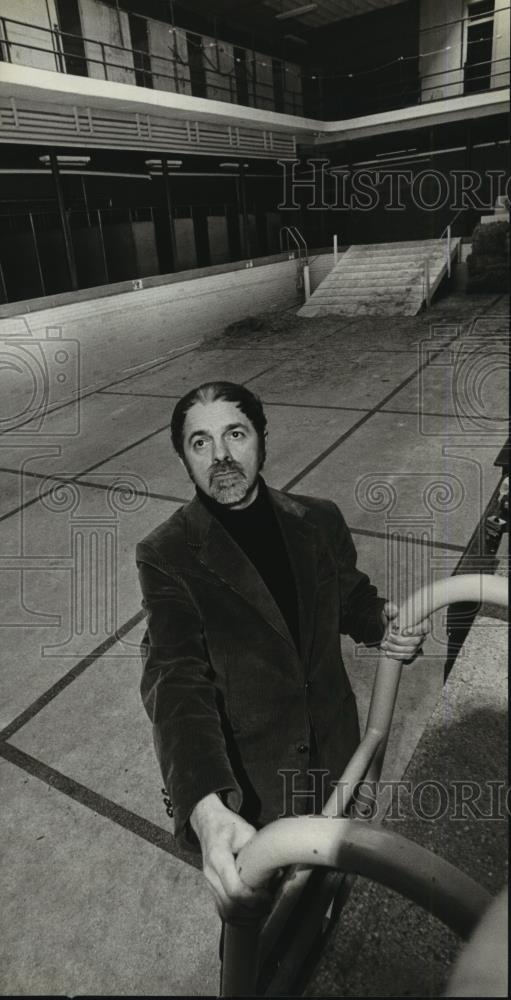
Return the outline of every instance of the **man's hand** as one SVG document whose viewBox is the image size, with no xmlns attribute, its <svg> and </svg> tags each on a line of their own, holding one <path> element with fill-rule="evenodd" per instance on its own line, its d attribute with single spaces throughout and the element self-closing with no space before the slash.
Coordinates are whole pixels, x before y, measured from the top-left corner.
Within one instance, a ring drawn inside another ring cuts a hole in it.
<svg viewBox="0 0 511 1000">
<path fill-rule="evenodd" d="M 380 647 L 388 656 L 408 663 L 413 661 L 420 652 L 425 636 L 430 632 L 430 621 L 426 619 L 412 628 L 405 629 L 401 635 L 398 625 L 391 625 L 392 621 L 397 617 L 399 609 L 395 603 L 387 602 L 383 607 L 382 618 L 386 631 Z"/>
<path fill-rule="evenodd" d="M 198 802 L 190 816 L 190 823 L 200 842 L 203 859 L 203 870 L 216 902 L 218 912 L 223 919 L 238 923 L 248 923 L 270 907 L 271 896 L 266 890 L 254 890 L 245 884 L 238 874 L 235 863 L 235 856 L 254 834 L 256 830 L 239 815 L 226 807 L 215 793 L 211 793 Z"/>
</svg>

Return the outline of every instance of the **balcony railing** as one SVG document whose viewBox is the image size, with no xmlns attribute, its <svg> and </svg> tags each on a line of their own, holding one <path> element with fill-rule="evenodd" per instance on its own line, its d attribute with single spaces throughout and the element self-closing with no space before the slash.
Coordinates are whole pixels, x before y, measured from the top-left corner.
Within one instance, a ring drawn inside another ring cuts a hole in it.
<svg viewBox="0 0 511 1000">
<path fill-rule="evenodd" d="M 111 82 L 122 82 L 157 90 L 180 93 L 232 103 L 243 104 L 297 115 L 302 113 L 301 77 L 297 69 L 284 61 L 268 57 L 267 64 L 277 64 L 281 85 L 281 93 L 276 92 L 273 75 L 270 83 L 257 75 L 257 62 L 246 49 L 245 73 L 242 81 L 239 69 L 225 70 L 221 68 L 217 52 L 216 62 L 203 52 L 203 85 L 199 86 L 189 58 L 184 59 L 175 44 L 173 56 L 169 57 L 95 38 L 65 32 L 56 27 L 35 26 L 12 18 L 0 17 L 0 57 L 7 62 L 31 65 L 30 53 L 42 54 L 45 64 L 42 68 L 73 75 L 98 77 Z M 23 36 L 24 31 L 42 33 L 47 44 L 35 44 Z M 291 89 L 286 82 L 291 72 L 297 80 L 295 89 Z"/>
<path fill-rule="evenodd" d="M 342 119 L 502 88 L 509 85 L 510 54 L 497 55 L 496 43 L 501 37 L 495 28 L 487 41 L 490 55 L 481 56 L 482 39 L 467 30 L 474 27 L 474 19 L 463 18 L 420 29 L 416 52 L 361 71 L 329 73 L 311 66 L 300 71 L 297 65 L 267 56 L 262 63 L 255 53 L 241 49 L 243 59 L 230 52 L 232 67 L 224 68 L 228 59 L 219 57 L 225 43 L 195 44 L 171 27 L 170 56 L 62 31 L 57 26 L 46 27 L 0 16 L 0 56 L 4 61 L 119 83 L 126 83 L 161 91 L 181 93 L 199 97 L 321 119 Z M 190 59 L 190 44 L 200 47 L 200 60 L 196 51 Z M 451 43 L 438 45 L 438 34 Z M 499 15 L 505 15 L 509 8 L 499 10 Z"/>
</svg>

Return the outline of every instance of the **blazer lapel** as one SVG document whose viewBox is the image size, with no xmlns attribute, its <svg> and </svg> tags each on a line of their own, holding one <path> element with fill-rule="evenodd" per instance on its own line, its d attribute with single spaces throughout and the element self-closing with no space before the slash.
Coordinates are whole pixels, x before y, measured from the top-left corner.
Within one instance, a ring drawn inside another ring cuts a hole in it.
<svg viewBox="0 0 511 1000">
<path fill-rule="evenodd" d="M 258 611 L 267 622 L 295 649 L 295 644 L 280 610 L 272 595 L 252 563 L 219 522 L 206 509 L 196 497 L 187 507 L 185 514 L 187 525 L 187 541 L 195 549 L 198 559 L 212 572 Z"/>
<path fill-rule="evenodd" d="M 305 518 L 307 510 L 303 505 L 284 493 L 268 488 L 281 529 L 289 557 L 297 588 L 301 650 L 303 661 L 307 662 L 313 637 L 314 614 L 317 577 L 317 548 L 315 527 Z"/>
</svg>

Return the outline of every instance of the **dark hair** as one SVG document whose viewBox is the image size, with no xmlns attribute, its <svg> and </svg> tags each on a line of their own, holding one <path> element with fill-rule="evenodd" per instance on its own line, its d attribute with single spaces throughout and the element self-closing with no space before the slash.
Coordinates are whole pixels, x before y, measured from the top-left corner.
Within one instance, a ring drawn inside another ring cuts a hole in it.
<svg viewBox="0 0 511 1000">
<path fill-rule="evenodd" d="M 267 423 L 261 401 L 257 395 L 253 393 L 242 385 L 226 381 L 215 381 L 202 384 L 191 390 L 179 400 L 174 409 L 171 420 L 171 438 L 174 448 L 180 457 L 184 458 L 183 437 L 183 429 L 187 413 L 195 403 L 200 402 L 204 404 L 221 400 L 237 404 L 239 408 L 251 422 L 258 435 L 262 461 L 265 457 L 265 433 Z"/>
</svg>

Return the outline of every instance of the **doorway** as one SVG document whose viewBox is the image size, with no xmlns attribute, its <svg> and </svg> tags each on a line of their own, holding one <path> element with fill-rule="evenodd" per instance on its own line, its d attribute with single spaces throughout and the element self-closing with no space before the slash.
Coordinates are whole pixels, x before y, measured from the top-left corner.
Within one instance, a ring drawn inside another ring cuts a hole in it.
<svg viewBox="0 0 511 1000">
<path fill-rule="evenodd" d="M 58 23 L 57 27 L 57 39 L 62 70 L 73 75 L 88 76 L 88 71 L 78 0 L 55 0 Z"/>
<path fill-rule="evenodd" d="M 246 52 L 244 48 L 235 47 L 233 51 L 237 97 L 237 102 L 241 105 L 249 106 L 249 97 L 248 78 L 246 60 Z"/>
<path fill-rule="evenodd" d="M 153 84 L 149 51 L 149 42 L 148 27 L 146 18 L 129 13 L 129 23 L 131 42 L 133 50 L 133 56 L 136 84 L 143 87 L 152 88 Z"/>
</svg>

